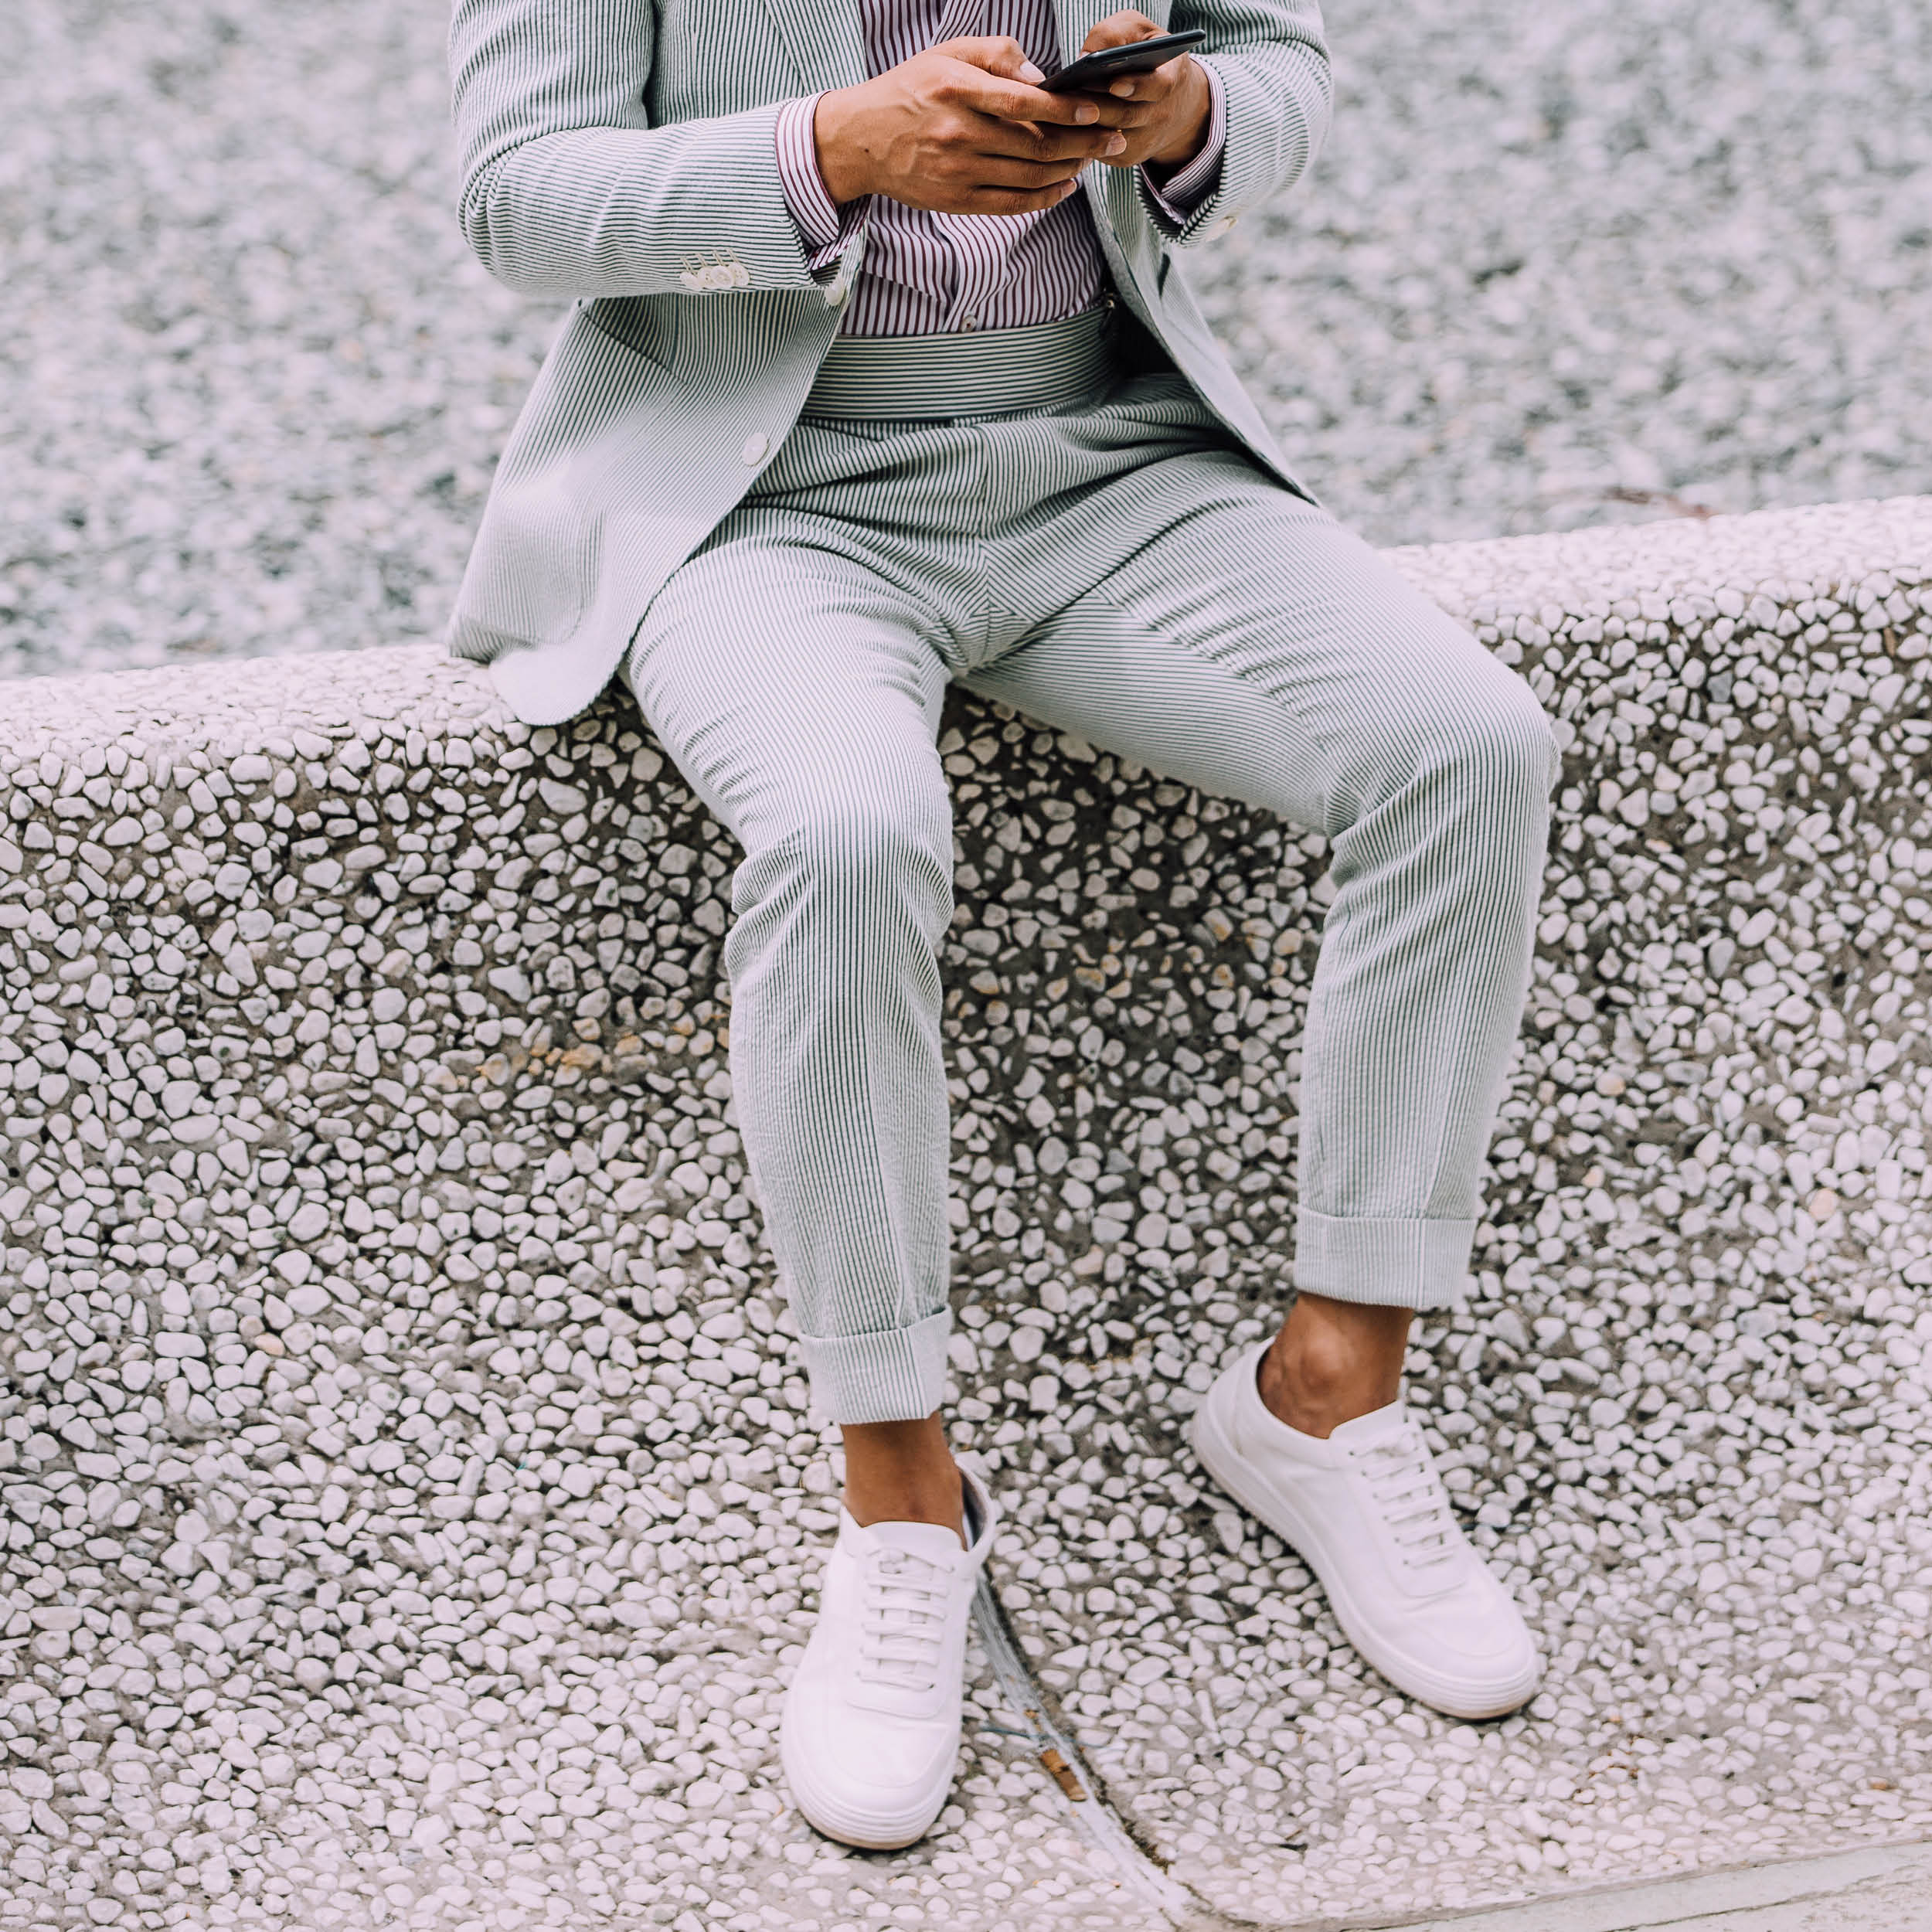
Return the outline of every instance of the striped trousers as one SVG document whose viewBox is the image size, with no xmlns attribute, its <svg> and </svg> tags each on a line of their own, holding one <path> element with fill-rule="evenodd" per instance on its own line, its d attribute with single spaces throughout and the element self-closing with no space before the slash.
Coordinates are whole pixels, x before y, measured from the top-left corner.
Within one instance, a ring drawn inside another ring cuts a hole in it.
<svg viewBox="0 0 1932 1932">
<path fill-rule="evenodd" d="M 937 952 L 953 913 L 951 801 L 935 740 L 948 679 L 1183 783 L 1266 808 L 1329 838 L 1334 890 L 1306 1022 L 1294 1281 L 1301 1290 L 1358 1303 L 1440 1308 L 1459 1294 L 1476 1220 L 1478 1179 L 1523 998 L 1556 753 L 1530 690 L 1361 542 L 1236 451 L 1178 376 L 1103 376 L 1056 405 L 992 417 L 852 415 L 801 420 L 750 495 L 672 578 L 644 617 L 625 668 L 642 713 L 687 780 L 743 844 L 724 956 L 732 991 L 731 1073 L 751 1178 L 792 1305 L 816 1402 L 840 1423 L 921 1417 L 940 1405 L 949 1332 L 948 1115 Z"/>
</svg>

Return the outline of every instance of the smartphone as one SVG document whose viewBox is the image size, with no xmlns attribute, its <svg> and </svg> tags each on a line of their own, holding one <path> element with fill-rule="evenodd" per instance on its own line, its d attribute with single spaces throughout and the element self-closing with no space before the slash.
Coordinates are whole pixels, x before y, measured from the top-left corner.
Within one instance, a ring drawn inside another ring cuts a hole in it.
<svg viewBox="0 0 1932 1932">
<path fill-rule="evenodd" d="M 1207 37 L 1204 31 L 1196 29 L 1164 35 L 1084 55 L 1038 83 L 1043 90 L 1052 92 L 1104 89 L 1109 82 L 1120 77 L 1148 71 L 1199 44 Z"/>
</svg>

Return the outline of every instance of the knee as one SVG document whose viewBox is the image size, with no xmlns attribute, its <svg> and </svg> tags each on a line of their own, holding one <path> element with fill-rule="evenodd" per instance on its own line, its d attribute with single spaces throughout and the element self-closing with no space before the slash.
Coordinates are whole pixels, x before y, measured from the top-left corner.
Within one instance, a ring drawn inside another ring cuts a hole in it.
<svg viewBox="0 0 1932 1932">
<path fill-rule="evenodd" d="M 869 799 L 831 802 L 809 814 L 798 831 L 800 859 L 815 876 L 833 881 L 896 886 L 950 874 L 950 826 L 915 801 Z"/>
<path fill-rule="evenodd" d="M 887 789 L 877 796 L 833 796 L 815 801 L 797 814 L 789 830 L 770 852 L 765 870 L 774 885 L 781 879 L 798 895 L 828 901 L 910 904 L 923 910 L 944 903 L 940 920 L 950 915 L 951 842 L 950 818 L 942 798 L 937 807 L 917 796 L 895 796 Z"/>
<path fill-rule="evenodd" d="M 1515 788 L 1535 798 L 1539 813 L 1545 806 L 1560 766 L 1560 753 L 1549 717 L 1529 685 L 1513 671 L 1505 671 L 1484 713 L 1484 721 L 1476 734 L 1481 748 L 1479 758 Z"/>
<path fill-rule="evenodd" d="M 1496 664 L 1493 675 L 1476 679 L 1451 703 L 1431 713 L 1428 728 L 1440 750 L 1437 761 L 1466 811 L 1495 826 L 1513 824 L 1539 834 L 1546 822 L 1549 797 L 1560 764 L 1560 754 L 1549 719 L 1529 685 L 1513 672 Z"/>
<path fill-rule="evenodd" d="M 1349 835 L 1366 857 L 1392 836 L 1430 865 L 1453 853 L 1457 872 L 1514 882 L 1512 892 L 1538 871 L 1547 833 L 1549 794 L 1560 761 L 1549 720 L 1529 685 L 1512 672 L 1484 655 L 1463 661 L 1455 679 L 1418 679 L 1412 689 L 1388 696 L 1364 731 L 1362 760 L 1336 794 L 1336 837 Z"/>
</svg>

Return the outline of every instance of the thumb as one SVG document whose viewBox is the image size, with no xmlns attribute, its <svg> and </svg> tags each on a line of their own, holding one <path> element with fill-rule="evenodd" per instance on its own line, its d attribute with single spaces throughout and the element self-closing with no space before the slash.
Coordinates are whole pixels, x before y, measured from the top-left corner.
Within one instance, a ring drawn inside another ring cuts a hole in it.
<svg viewBox="0 0 1932 1932">
<path fill-rule="evenodd" d="M 947 43 L 934 51 L 944 53 L 999 77 L 1032 85 L 1044 79 L 1043 71 L 1029 60 L 1018 41 L 1009 36 L 964 37 Z"/>
</svg>

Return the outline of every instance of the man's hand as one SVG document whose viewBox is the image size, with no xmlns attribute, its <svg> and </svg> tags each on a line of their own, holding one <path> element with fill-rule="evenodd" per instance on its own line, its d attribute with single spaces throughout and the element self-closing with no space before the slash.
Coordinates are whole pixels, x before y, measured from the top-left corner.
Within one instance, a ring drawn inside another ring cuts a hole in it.
<svg viewBox="0 0 1932 1932">
<path fill-rule="evenodd" d="M 1044 77 L 1011 38 L 978 38 L 944 43 L 860 85 L 827 93 L 819 99 L 814 124 L 820 170 L 833 200 L 842 202 L 876 192 L 913 207 L 944 213 L 1014 216 L 1049 208 L 1074 191 L 1077 174 L 1090 160 L 1121 161 L 1141 131 L 1120 118 L 1135 109 L 1101 95 L 1056 95 L 1031 84 Z M 1121 21 L 1142 21 L 1148 31 L 1158 31 L 1141 15 L 1127 13 L 1102 25 L 1096 36 Z M 1141 81 L 1150 83 L 1182 62 L 1172 63 Z M 1117 43 L 1090 36 L 1088 46 Z"/>
<path fill-rule="evenodd" d="M 1120 130 L 1126 140 L 1123 149 L 1100 157 L 1111 165 L 1128 168 L 1150 163 L 1158 170 L 1171 172 L 1184 166 L 1197 155 L 1206 138 L 1211 111 L 1211 97 L 1205 73 L 1191 57 L 1183 53 L 1145 73 L 1120 77 L 1107 84 L 1106 91 L 1078 96 L 1099 104 L 1100 126 Z M 1124 9 L 1101 21 L 1089 32 L 1081 51 L 1089 53 L 1154 37 L 1165 31 L 1148 17 L 1135 9 Z"/>
</svg>

